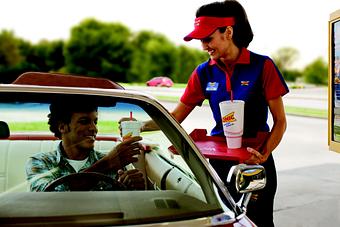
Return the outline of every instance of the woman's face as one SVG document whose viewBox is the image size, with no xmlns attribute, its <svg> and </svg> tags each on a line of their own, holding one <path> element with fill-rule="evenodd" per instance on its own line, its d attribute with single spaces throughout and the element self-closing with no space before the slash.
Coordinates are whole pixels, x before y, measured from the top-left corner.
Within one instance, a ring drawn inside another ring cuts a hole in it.
<svg viewBox="0 0 340 227">
<path fill-rule="evenodd" d="M 201 40 L 202 47 L 204 51 L 208 52 L 208 55 L 209 53 L 211 59 L 217 60 L 221 58 L 226 59 L 228 59 L 231 51 L 231 47 L 236 45 L 232 42 L 232 29 L 229 25 L 225 31 L 225 32 L 221 33 L 218 29 L 213 33 L 209 36 Z"/>
</svg>

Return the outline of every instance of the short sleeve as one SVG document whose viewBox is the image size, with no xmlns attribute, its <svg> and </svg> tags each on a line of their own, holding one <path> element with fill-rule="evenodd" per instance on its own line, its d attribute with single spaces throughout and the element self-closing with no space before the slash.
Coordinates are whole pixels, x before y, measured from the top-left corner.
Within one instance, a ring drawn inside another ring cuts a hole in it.
<svg viewBox="0 0 340 227">
<path fill-rule="evenodd" d="M 266 100 L 269 100 L 277 98 L 281 96 L 283 96 L 289 92 L 289 90 L 285 81 L 282 75 L 274 63 L 271 59 L 267 59 L 264 64 L 263 73 L 262 72 L 263 80 L 263 85 L 264 93 Z"/>
<path fill-rule="evenodd" d="M 199 77 L 197 73 L 197 68 L 196 68 L 191 75 L 188 82 L 184 92 L 180 100 L 180 101 L 186 105 L 191 106 L 200 106 L 205 99 L 205 97 L 202 90 L 200 81 Z"/>
</svg>

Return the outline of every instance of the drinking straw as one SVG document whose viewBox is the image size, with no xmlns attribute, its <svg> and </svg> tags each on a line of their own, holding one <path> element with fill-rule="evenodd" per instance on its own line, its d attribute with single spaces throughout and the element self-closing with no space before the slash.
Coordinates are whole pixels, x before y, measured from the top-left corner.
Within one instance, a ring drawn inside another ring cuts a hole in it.
<svg viewBox="0 0 340 227">
<path fill-rule="evenodd" d="M 130 120 L 131 122 L 133 117 L 132 116 L 132 111 L 130 111 Z"/>
<path fill-rule="evenodd" d="M 231 89 L 230 94 L 230 99 L 232 103 L 234 99 L 233 97 L 233 93 Z"/>
</svg>

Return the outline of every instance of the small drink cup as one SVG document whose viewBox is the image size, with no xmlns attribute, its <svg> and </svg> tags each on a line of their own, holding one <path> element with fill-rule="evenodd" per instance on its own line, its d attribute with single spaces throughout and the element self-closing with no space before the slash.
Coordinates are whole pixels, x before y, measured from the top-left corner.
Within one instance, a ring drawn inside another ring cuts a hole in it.
<svg viewBox="0 0 340 227">
<path fill-rule="evenodd" d="M 138 136 L 140 135 L 140 131 L 142 124 L 140 121 L 124 121 L 120 123 L 122 124 L 121 125 L 122 135 L 123 140 L 133 136 Z"/>
<path fill-rule="evenodd" d="M 244 117 L 244 101 L 242 100 L 234 100 L 232 101 L 223 101 L 219 104 L 222 120 L 222 124 L 228 147 L 229 148 L 235 149 L 236 148 L 240 148 L 242 144 L 243 127 Z"/>
</svg>

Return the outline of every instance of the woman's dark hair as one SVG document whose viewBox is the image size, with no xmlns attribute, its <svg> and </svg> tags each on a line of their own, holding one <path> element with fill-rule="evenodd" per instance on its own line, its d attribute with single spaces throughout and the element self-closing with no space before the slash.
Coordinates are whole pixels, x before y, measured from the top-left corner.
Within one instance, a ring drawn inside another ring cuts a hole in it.
<svg viewBox="0 0 340 227">
<path fill-rule="evenodd" d="M 72 115 L 73 113 L 82 112 L 91 112 L 96 111 L 96 113 L 98 109 L 96 105 L 89 103 L 85 101 L 74 100 L 72 101 L 68 100 L 70 101 L 61 101 L 53 102 L 50 106 L 50 112 L 48 115 L 48 122 L 50 131 L 53 132 L 56 137 L 61 139 L 61 134 L 59 130 L 59 124 L 62 123 L 69 124 L 71 121 Z"/>
<path fill-rule="evenodd" d="M 234 17 L 235 21 L 235 25 L 233 27 L 234 32 L 233 33 L 233 40 L 236 46 L 240 48 L 244 47 L 248 47 L 249 43 L 253 40 L 253 33 L 246 13 L 242 5 L 238 1 L 234 0 L 226 0 L 221 2 L 215 2 L 201 6 L 196 13 L 196 17 L 206 16 L 217 17 Z"/>
</svg>

